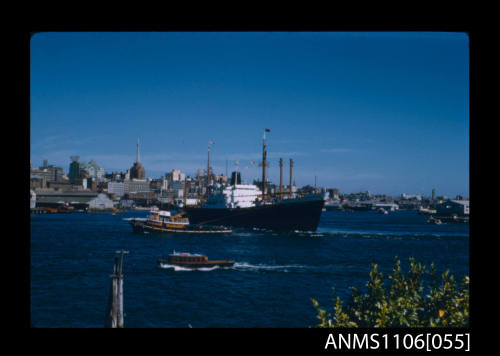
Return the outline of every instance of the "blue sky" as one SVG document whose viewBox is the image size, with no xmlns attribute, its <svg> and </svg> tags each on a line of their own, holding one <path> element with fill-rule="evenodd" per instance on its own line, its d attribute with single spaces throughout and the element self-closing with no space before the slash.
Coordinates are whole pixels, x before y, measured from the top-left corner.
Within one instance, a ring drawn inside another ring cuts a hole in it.
<svg viewBox="0 0 500 356">
<path fill-rule="evenodd" d="M 30 152 L 33 166 L 41 166 L 44 158 L 68 171 L 71 155 L 79 155 L 84 162 L 94 159 L 108 171 L 125 170 L 131 167 L 135 159 L 137 137 L 141 139 L 141 159 L 148 177 L 156 178 L 175 168 L 192 175 L 206 167 L 207 143 L 212 139 L 211 160 L 216 173 L 223 173 L 234 170 L 236 159 L 245 181 L 260 177 L 260 169 L 249 162 L 261 159 L 263 129 L 270 128 L 267 138 L 270 180 L 279 183 L 279 157 L 285 158 L 285 181 L 288 181 L 288 159 L 294 158 L 294 178 L 298 186 L 314 185 L 315 175 L 319 186 L 339 188 L 344 193 L 364 191 L 394 195 L 404 193 L 429 195 L 434 187 L 439 195 L 469 195 L 469 40 L 467 34 L 419 32 L 396 33 L 300 32 L 115 32 L 38 33 L 31 38 L 30 85 Z"/>
</svg>

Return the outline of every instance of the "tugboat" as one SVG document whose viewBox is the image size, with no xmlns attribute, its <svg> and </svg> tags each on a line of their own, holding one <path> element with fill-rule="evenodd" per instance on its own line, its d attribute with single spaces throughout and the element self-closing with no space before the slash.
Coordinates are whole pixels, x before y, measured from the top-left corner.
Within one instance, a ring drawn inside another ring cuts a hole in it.
<svg viewBox="0 0 500 356">
<path fill-rule="evenodd" d="M 171 265 L 189 268 L 203 268 L 219 266 L 220 267 L 230 267 L 234 265 L 235 261 L 225 260 L 209 261 L 207 256 L 199 254 L 181 253 L 177 253 L 174 251 L 173 253 L 168 255 L 168 259 L 158 259 L 158 264 L 160 268 L 163 265 Z"/>
<path fill-rule="evenodd" d="M 431 216 L 427 221 L 427 223 L 431 223 L 439 225 L 443 223 L 442 222 L 440 219 L 435 218 Z"/>
<path fill-rule="evenodd" d="M 158 208 L 153 208 L 150 212 L 149 216 L 145 219 L 136 218 L 129 221 L 135 232 L 175 233 L 202 234 L 231 234 L 233 230 L 220 226 L 208 226 L 190 224 L 188 218 L 184 217 L 183 218 L 184 212 L 173 215 L 168 211 L 159 210 Z"/>
</svg>

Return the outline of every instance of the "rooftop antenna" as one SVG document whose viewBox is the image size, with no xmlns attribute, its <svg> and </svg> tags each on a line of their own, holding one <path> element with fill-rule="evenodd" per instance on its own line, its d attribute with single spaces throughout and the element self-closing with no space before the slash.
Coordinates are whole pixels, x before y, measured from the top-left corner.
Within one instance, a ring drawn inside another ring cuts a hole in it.
<svg viewBox="0 0 500 356">
<path fill-rule="evenodd" d="M 215 143 L 211 140 L 208 143 L 208 153 L 207 170 L 207 189 L 210 184 L 210 146 Z"/>
<path fill-rule="evenodd" d="M 137 140 L 137 146 L 136 161 L 138 164 L 140 161 L 140 153 L 139 149 L 140 145 L 139 138 Z"/>
</svg>

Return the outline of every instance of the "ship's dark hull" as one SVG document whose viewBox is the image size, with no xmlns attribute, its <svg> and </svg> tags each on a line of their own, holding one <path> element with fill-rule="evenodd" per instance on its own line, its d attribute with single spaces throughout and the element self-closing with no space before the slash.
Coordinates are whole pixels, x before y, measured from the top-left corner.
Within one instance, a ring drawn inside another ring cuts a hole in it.
<svg viewBox="0 0 500 356">
<path fill-rule="evenodd" d="M 322 199 L 309 200 L 305 199 L 296 199 L 272 204 L 246 208 L 219 209 L 213 208 L 208 208 L 186 207 L 185 210 L 191 224 L 213 224 L 236 227 L 253 228 L 257 228 L 284 231 L 315 231 L 318 226 L 324 202 Z"/>
</svg>

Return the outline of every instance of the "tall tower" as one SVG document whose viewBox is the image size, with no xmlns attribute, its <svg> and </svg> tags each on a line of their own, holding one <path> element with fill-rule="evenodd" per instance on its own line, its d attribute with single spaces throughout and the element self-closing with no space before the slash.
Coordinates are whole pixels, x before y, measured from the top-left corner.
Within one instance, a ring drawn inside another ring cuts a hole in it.
<svg viewBox="0 0 500 356">
<path fill-rule="evenodd" d="M 130 178 L 133 179 L 145 179 L 145 170 L 141 163 L 140 162 L 140 146 L 139 139 L 138 137 L 137 142 L 136 161 L 130 170 Z"/>
</svg>

